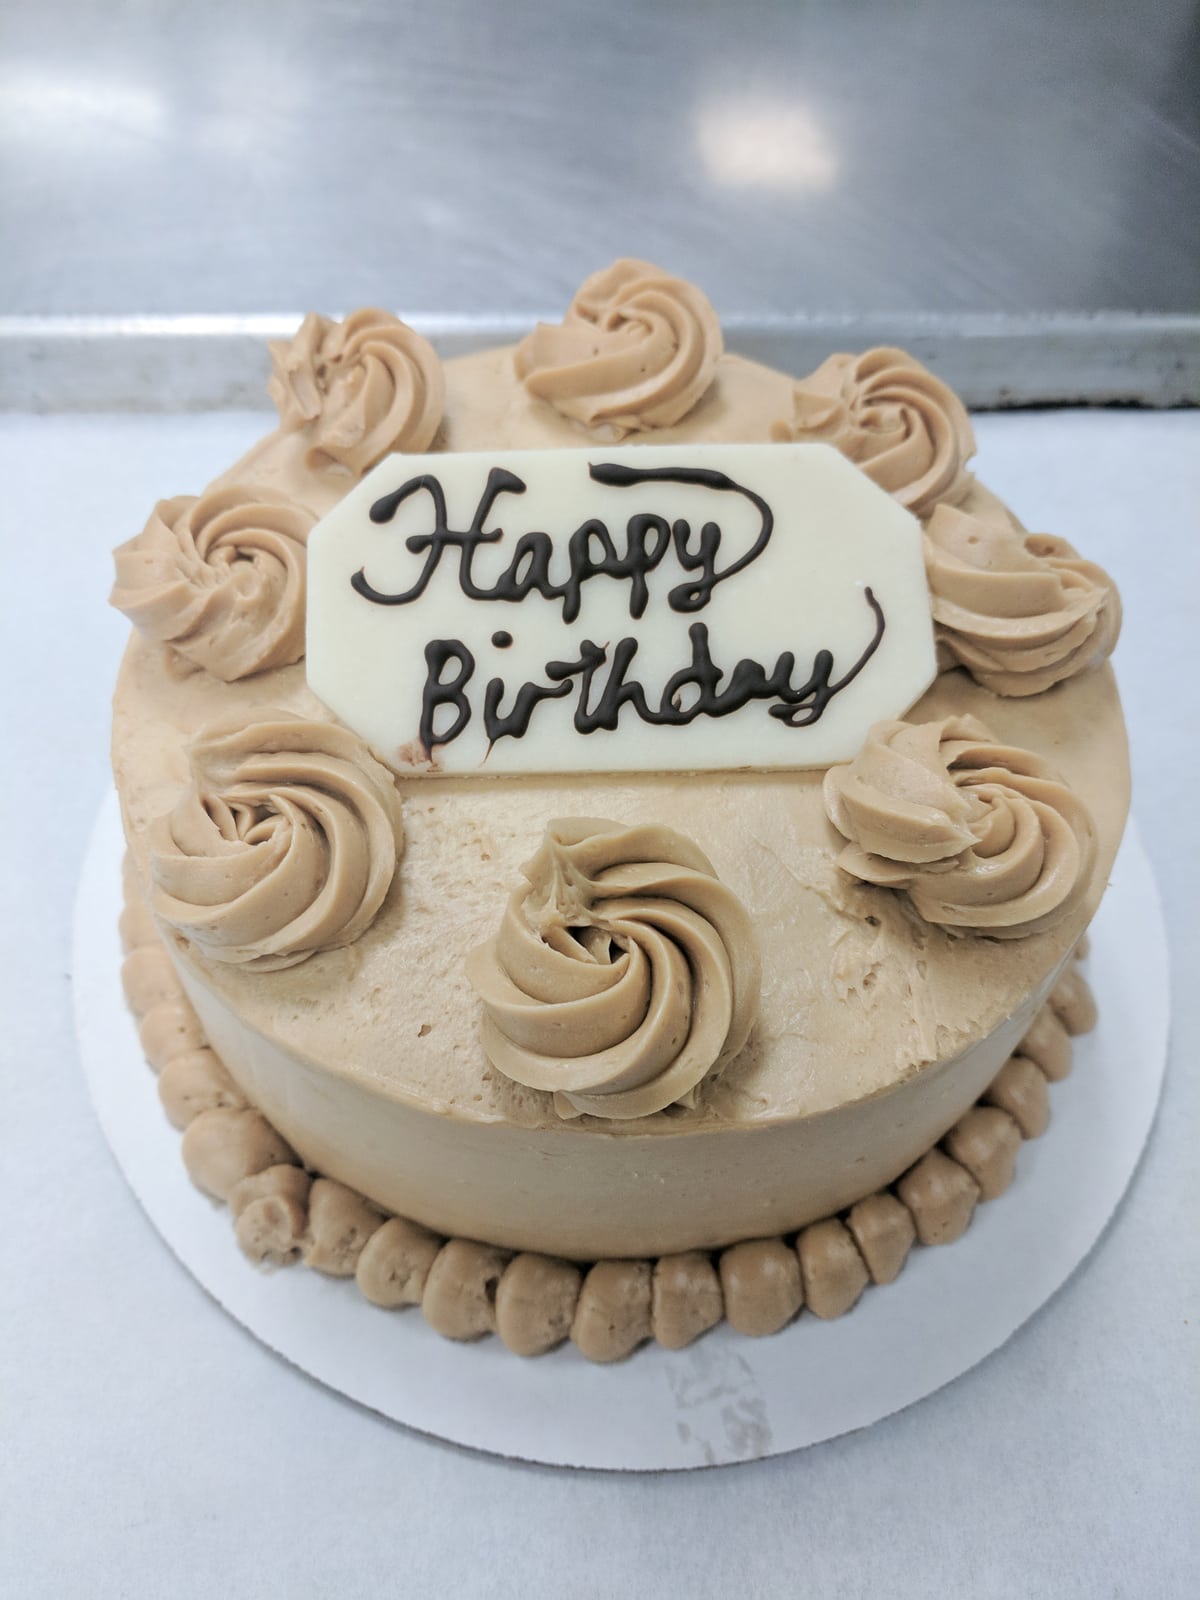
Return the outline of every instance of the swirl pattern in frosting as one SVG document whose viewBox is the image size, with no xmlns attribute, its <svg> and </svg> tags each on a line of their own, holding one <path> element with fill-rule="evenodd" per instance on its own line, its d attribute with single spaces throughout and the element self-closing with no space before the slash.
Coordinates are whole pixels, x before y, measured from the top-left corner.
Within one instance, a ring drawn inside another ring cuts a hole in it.
<svg viewBox="0 0 1200 1600">
<path fill-rule="evenodd" d="M 698 288 L 643 260 L 623 259 L 587 279 L 577 293 L 561 325 L 541 324 L 517 347 L 515 371 L 529 393 L 550 403 L 559 413 L 614 441 L 633 431 L 671 426 L 693 409 L 711 385 L 723 347 L 721 327 L 712 305 Z"/>
<path fill-rule="evenodd" d="M 942 665 L 961 665 L 983 686 L 1003 696 L 1030 696 L 1102 663 L 1111 654 L 1120 632 L 1121 610 L 1117 589 L 1103 569 L 1081 558 L 1067 541 L 1041 534 L 1026 534 L 1008 522 L 981 519 L 947 505 L 938 505 L 925 528 L 925 562 Z"/>
<path fill-rule="evenodd" d="M 404 840 L 399 799 L 391 776 L 357 736 L 340 727 L 273 710 L 248 727 L 233 717 L 206 726 L 187 750 L 193 781 L 170 814 L 157 820 L 152 829 L 152 910 L 208 959 L 267 971 L 295 965 L 318 952 L 351 944 L 371 925 L 391 886 Z"/>
<path fill-rule="evenodd" d="M 972 483 L 965 466 L 977 447 L 967 411 L 952 390 L 912 357 L 898 349 L 880 347 L 859 355 L 835 354 L 793 388 L 793 418 L 777 423 L 771 431 L 776 439 L 829 442 L 907 508 L 923 518 L 940 500 L 959 501 Z"/>
<path fill-rule="evenodd" d="M 307 466 L 317 471 L 335 465 L 361 476 L 390 452 L 420 453 L 430 446 L 440 425 L 444 407 L 444 378 L 440 360 L 427 340 L 389 312 L 364 307 L 338 323 L 313 313 L 306 316 L 293 340 L 269 345 L 273 371 L 269 386 L 284 431 L 308 430 Z"/>
<path fill-rule="evenodd" d="M 109 600 L 147 637 L 170 644 L 193 663 L 226 682 L 296 662 L 304 655 L 306 542 L 315 518 L 309 511 L 272 490 L 233 485 L 198 496 L 181 496 L 159 502 L 142 532 L 115 550 L 116 581 Z"/>
<path fill-rule="evenodd" d="M 837 864 L 862 882 L 905 891 L 921 918 L 950 930 L 1014 939 L 1053 928 L 1071 914 L 1088 890 L 1095 858 L 1095 832 L 1090 813 L 1076 795 L 1033 753 L 995 742 L 986 728 L 972 717 L 953 717 L 929 723 L 883 722 L 873 727 L 863 749 L 851 764 L 830 768 L 824 784 L 825 812 L 848 842 Z"/>
<path fill-rule="evenodd" d="M 744 907 L 693 842 L 663 826 L 622 827 L 612 822 L 574 818 L 551 823 L 540 850 L 522 870 L 526 881 L 509 900 L 498 934 L 468 957 L 468 973 L 483 1002 L 482 1040 L 487 1057 L 504 1075 L 530 1088 L 553 1091 L 558 1114 L 628 1119 L 649 1115 L 673 1104 L 693 1105 L 700 1080 L 732 1059 L 744 1046 L 757 1010 L 761 962 L 754 930 Z"/>
</svg>

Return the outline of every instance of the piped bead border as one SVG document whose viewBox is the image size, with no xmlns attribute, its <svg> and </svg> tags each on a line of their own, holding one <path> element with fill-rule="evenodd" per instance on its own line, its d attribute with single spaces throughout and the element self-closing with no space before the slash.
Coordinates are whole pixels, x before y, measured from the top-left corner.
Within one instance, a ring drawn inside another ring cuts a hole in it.
<svg viewBox="0 0 1200 1600">
<path fill-rule="evenodd" d="M 429 1324 L 444 1337 L 468 1341 L 494 1332 L 516 1355 L 540 1355 L 570 1339 L 590 1361 L 622 1360 L 649 1340 L 680 1350 L 723 1320 L 747 1337 L 775 1334 L 804 1310 L 825 1320 L 845 1315 L 868 1288 L 896 1279 L 913 1247 L 949 1244 L 966 1232 L 978 1204 L 1000 1197 L 1011 1183 L 1021 1142 L 1043 1134 L 1050 1115 L 1049 1086 L 1071 1072 L 1073 1036 L 1094 1028 L 1097 1009 L 1077 961 L 1086 951 L 1084 940 L 1018 1047 L 981 1097 L 933 1148 L 888 1187 L 792 1234 L 742 1241 L 715 1252 L 689 1251 L 652 1260 L 601 1260 L 590 1266 L 437 1234 L 405 1218 L 389 1215 L 345 1185 L 310 1172 L 266 1119 L 249 1104 L 204 1036 L 127 863 L 120 929 L 123 947 L 122 984 L 167 1117 L 183 1133 L 182 1156 L 194 1184 L 230 1210 L 238 1245 L 254 1264 L 279 1266 L 299 1262 L 335 1277 L 353 1278 L 367 1300 L 389 1311 L 418 1304 Z"/>
</svg>

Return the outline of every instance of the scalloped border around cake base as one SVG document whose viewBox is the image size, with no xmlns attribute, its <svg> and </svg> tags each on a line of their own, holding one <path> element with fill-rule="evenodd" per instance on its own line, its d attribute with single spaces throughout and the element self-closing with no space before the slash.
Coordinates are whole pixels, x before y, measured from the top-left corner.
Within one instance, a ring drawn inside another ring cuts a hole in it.
<svg viewBox="0 0 1200 1600">
<path fill-rule="evenodd" d="M 950 1381 L 998 1346 L 1060 1285 L 1098 1237 L 1130 1178 L 1152 1121 L 1166 1053 L 1166 944 L 1153 879 L 1137 838 L 1128 838 L 1099 918 L 1093 970 L 1104 999 L 1104 1028 L 1081 1047 L 1083 1088 L 1073 1090 L 1051 1137 L 1022 1151 L 1015 1185 L 1002 1205 L 982 1207 L 965 1241 L 950 1250 L 918 1250 L 886 1294 L 866 1294 L 850 1316 L 826 1323 L 806 1313 L 771 1339 L 751 1340 L 722 1325 L 679 1352 L 648 1345 L 632 1362 L 605 1367 L 583 1362 L 570 1346 L 532 1362 L 515 1362 L 497 1339 L 462 1345 L 438 1337 L 420 1317 L 383 1314 L 347 1284 L 315 1271 L 254 1272 L 232 1246 L 227 1212 L 206 1202 L 189 1183 L 173 1135 L 141 1064 L 145 1052 L 165 1058 L 204 1049 L 157 998 L 154 960 L 132 975 L 143 1012 L 142 1040 L 121 996 L 116 921 L 123 843 L 114 796 L 99 817 L 85 866 L 76 917 L 75 998 L 81 1052 L 101 1125 L 131 1185 L 160 1232 L 201 1283 L 260 1339 L 321 1380 L 394 1419 L 476 1448 L 558 1464 L 636 1468 L 701 1466 L 780 1453 L 868 1424 Z M 830 1221 L 803 1231 L 800 1252 L 783 1246 L 805 1287 L 824 1278 L 825 1313 L 844 1311 L 866 1285 L 864 1216 L 861 1229 Z M 986 1115 L 974 1130 L 960 1124 L 921 1176 L 944 1196 L 951 1230 L 956 1186 L 968 1221 L 976 1198 L 966 1187 L 991 1188 L 983 1168 L 963 1186 L 972 1138 L 993 1138 L 1003 1119 Z M 276 1198 L 320 1263 L 344 1272 L 346 1262 L 319 1253 L 338 1246 L 338 1226 L 323 1241 L 309 1222 L 311 1189 Z M 1061 1072 L 1061 1031 L 1048 1026 L 1046 1076 Z M 435 1254 L 481 1247 L 436 1241 Z M 608 1289 L 640 1295 L 640 1282 Z"/>
</svg>

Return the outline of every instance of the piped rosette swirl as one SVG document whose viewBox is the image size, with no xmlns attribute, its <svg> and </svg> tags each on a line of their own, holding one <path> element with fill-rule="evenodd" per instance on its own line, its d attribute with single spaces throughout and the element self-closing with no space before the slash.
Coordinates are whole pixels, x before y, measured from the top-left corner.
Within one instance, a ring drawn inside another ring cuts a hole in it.
<svg viewBox="0 0 1200 1600">
<path fill-rule="evenodd" d="M 392 778 L 357 736 L 339 727 L 271 709 L 247 727 L 232 717 L 206 726 L 187 750 L 193 780 L 171 813 L 153 824 L 151 905 L 156 915 L 210 960 L 268 971 L 292 966 L 317 953 L 351 944 L 372 924 L 391 886 L 404 841 L 399 799 Z"/>
<path fill-rule="evenodd" d="M 1100 567 L 1082 558 L 1068 542 L 1045 534 L 1026 534 L 1009 522 L 976 517 L 946 505 L 938 505 L 925 528 L 925 559 L 940 657 L 944 666 L 963 666 L 979 684 L 1005 697 L 1037 694 L 1106 660 L 1115 646 L 1121 627 L 1121 605 L 1114 583 Z"/>
<path fill-rule="evenodd" d="M 303 431 L 307 437 L 306 463 L 312 470 L 336 466 L 361 476 L 390 452 L 421 453 L 431 445 L 443 418 L 444 378 L 440 361 L 429 342 L 395 316 L 382 310 L 363 308 L 338 323 L 314 313 L 307 314 L 293 339 L 269 345 L 273 371 L 269 386 L 284 432 Z"/>
<path fill-rule="evenodd" d="M 673 1104 L 693 1105 L 698 1084 L 742 1050 L 755 1017 L 760 985 L 760 961 L 754 929 L 745 908 L 694 843 L 668 828 L 574 818 L 551 823 L 539 852 L 522 869 L 525 882 L 511 896 L 496 936 L 468 957 L 468 974 L 483 1003 L 482 1043 L 496 1069 L 526 1087 L 553 1092 L 559 1115 L 630 1119 L 649 1115 Z"/>
<path fill-rule="evenodd" d="M 854 762 L 829 769 L 823 797 L 828 818 L 848 842 L 837 858 L 839 867 L 862 882 L 905 892 L 921 919 L 949 930 L 1016 939 L 1052 928 L 1071 915 L 1089 889 L 1096 849 L 1094 826 L 1088 809 L 1036 754 L 995 741 L 985 727 L 971 716 L 918 724 L 898 720 L 876 724 Z"/>
<path fill-rule="evenodd" d="M 171 645 L 196 666 L 227 682 L 298 661 L 305 650 L 306 541 L 314 520 L 312 513 L 273 490 L 233 485 L 198 496 L 180 496 L 159 502 L 142 532 L 115 550 L 116 581 L 109 600 L 144 636 Z"/>
<path fill-rule="evenodd" d="M 633 431 L 673 425 L 694 408 L 711 385 L 723 347 L 722 329 L 711 303 L 697 287 L 647 262 L 625 258 L 584 281 L 560 325 L 540 324 L 515 350 L 516 373 L 530 394 L 551 404 L 559 413 L 614 441 Z"/>
<path fill-rule="evenodd" d="M 973 481 L 965 465 L 977 448 L 968 414 L 956 394 L 915 359 L 899 349 L 879 347 L 859 355 L 835 354 L 793 388 L 793 416 L 774 425 L 774 438 L 831 443 L 871 479 L 917 515 L 925 517 L 940 500 L 960 501 Z"/>
</svg>

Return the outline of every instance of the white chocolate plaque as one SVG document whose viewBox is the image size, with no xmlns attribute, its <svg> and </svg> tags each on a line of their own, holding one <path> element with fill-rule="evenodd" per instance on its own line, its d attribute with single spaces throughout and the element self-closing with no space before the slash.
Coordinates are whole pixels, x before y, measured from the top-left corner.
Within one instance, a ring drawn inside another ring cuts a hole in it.
<svg viewBox="0 0 1200 1600">
<path fill-rule="evenodd" d="M 856 755 L 872 722 L 903 714 L 933 681 L 935 654 L 919 523 L 829 445 L 772 443 L 389 455 L 315 527 L 308 541 L 307 675 L 312 690 L 395 770 L 484 774 L 823 767 Z"/>
</svg>

